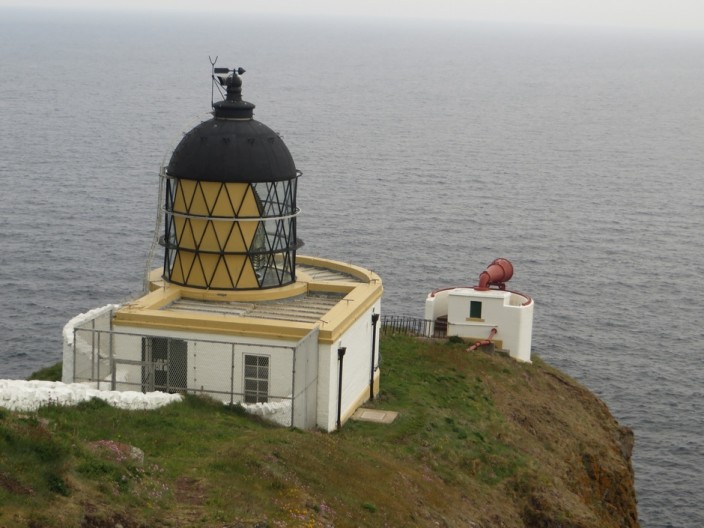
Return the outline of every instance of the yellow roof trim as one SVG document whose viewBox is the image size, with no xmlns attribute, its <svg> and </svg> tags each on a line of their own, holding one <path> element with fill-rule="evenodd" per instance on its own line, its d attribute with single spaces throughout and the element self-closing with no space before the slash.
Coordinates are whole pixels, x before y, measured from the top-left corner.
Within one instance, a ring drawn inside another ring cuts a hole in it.
<svg viewBox="0 0 704 528">
<path fill-rule="evenodd" d="M 125 312 L 121 310 L 116 313 L 113 322 L 116 327 L 123 326 L 179 331 L 212 333 L 224 335 L 255 337 L 297 341 L 306 336 L 311 330 L 311 324 L 284 321 L 262 320 L 232 316 L 224 316 L 215 318 L 207 314 L 189 313 L 184 313 L 156 310 L 145 310 L 138 313 Z"/>
<path fill-rule="evenodd" d="M 297 256 L 296 260 L 297 264 L 309 265 L 310 266 L 324 268 L 348 274 L 353 276 L 364 282 L 377 282 L 381 283 L 380 277 L 374 272 L 358 266 L 341 262 L 317 257 L 303 256 Z"/>
</svg>

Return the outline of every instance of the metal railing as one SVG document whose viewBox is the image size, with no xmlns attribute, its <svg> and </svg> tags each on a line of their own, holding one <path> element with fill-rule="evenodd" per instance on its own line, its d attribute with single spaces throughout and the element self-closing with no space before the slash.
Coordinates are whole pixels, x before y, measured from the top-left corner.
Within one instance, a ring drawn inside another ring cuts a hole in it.
<svg viewBox="0 0 704 528">
<path fill-rule="evenodd" d="M 446 321 L 434 321 L 426 319 L 407 316 L 387 315 L 381 315 L 381 333 L 389 335 L 400 334 L 424 337 L 446 337 L 446 330 L 447 326 Z"/>
<path fill-rule="evenodd" d="M 154 391 L 204 394 L 228 404 L 250 404 L 255 412 L 280 424 L 305 429 L 313 428 L 316 424 L 318 361 L 317 328 L 294 346 L 287 346 L 197 339 L 189 337 L 159 336 L 119 331 L 109 328 L 108 314 L 74 327 L 73 354 L 73 382 L 93 383 L 97 389 L 148 392 Z"/>
</svg>

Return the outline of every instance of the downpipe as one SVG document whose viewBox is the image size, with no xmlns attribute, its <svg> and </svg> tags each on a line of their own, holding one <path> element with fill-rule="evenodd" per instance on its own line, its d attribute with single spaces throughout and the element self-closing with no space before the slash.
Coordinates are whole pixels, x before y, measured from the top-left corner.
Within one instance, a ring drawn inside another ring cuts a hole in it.
<svg viewBox="0 0 704 528">
<path fill-rule="evenodd" d="M 338 391 L 337 414 L 337 430 L 340 430 L 341 426 L 341 408 L 342 392 L 343 370 L 343 359 L 346 352 L 346 347 L 339 347 L 338 350 L 339 372 Z"/>
<path fill-rule="evenodd" d="M 373 334 L 372 339 L 371 363 L 370 376 L 370 391 L 369 400 L 374 400 L 374 375 L 376 370 L 375 365 L 376 338 L 377 332 L 377 325 L 380 315 L 381 314 L 376 313 L 372 313 L 371 319 L 372 321 L 372 330 Z"/>
</svg>

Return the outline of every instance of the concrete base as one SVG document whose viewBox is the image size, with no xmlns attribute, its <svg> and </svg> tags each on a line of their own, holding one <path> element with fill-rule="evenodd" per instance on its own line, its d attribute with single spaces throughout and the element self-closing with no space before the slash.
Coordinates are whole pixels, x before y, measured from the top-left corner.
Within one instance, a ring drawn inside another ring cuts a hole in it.
<svg viewBox="0 0 704 528">
<path fill-rule="evenodd" d="M 393 411 L 359 408 L 351 417 L 352 420 L 389 424 L 393 422 L 399 414 Z"/>
</svg>

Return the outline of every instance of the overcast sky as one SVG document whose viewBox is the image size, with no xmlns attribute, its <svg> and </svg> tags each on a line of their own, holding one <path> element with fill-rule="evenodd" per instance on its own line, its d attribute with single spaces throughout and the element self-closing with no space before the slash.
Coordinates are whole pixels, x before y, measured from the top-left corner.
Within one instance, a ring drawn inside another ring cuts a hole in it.
<svg viewBox="0 0 704 528">
<path fill-rule="evenodd" d="M 246 12 L 287 13 L 327 15 L 344 15 L 453 19 L 515 23 L 520 22 L 572 25 L 634 27 L 693 30 L 704 32 L 704 0 L 0 0 L 0 6 L 80 7 L 134 9 L 207 10 L 222 10 Z"/>
</svg>

